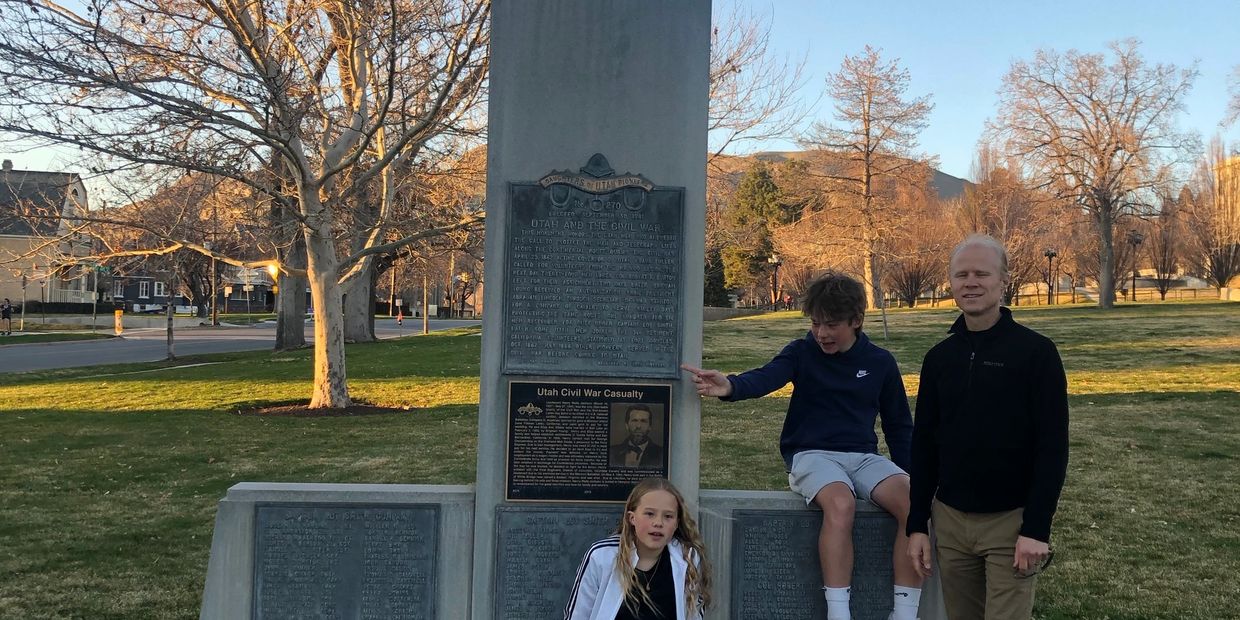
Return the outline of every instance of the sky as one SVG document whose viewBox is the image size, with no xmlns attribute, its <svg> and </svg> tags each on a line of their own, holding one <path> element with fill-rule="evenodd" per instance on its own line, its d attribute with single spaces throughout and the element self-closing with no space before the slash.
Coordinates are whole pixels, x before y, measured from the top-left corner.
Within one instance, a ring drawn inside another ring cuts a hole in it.
<svg viewBox="0 0 1240 620">
<path fill-rule="evenodd" d="M 1142 42 L 1140 50 L 1147 63 L 1169 63 L 1185 69 L 1197 60 L 1199 72 L 1179 120 L 1180 129 L 1198 132 L 1206 143 L 1219 129 L 1228 101 L 1227 78 L 1240 63 L 1240 0 L 1126 0 L 940 0 L 936 2 L 901 0 L 872 1 L 802 0 L 715 0 L 716 14 L 734 1 L 770 21 L 772 52 L 806 61 L 806 83 L 801 92 L 807 101 L 819 100 L 828 74 L 838 71 L 844 56 L 859 54 L 867 44 L 882 50 L 883 58 L 897 58 L 910 73 L 909 96 L 931 95 L 935 107 L 919 140 L 922 151 L 940 157 L 939 170 L 965 179 L 987 119 L 996 115 L 997 91 L 1013 60 L 1031 60 L 1039 48 L 1097 53 L 1107 51 L 1107 43 L 1132 37 Z M 792 140 L 744 147 L 748 150 L 774 150 L 797 148 Z M 832 110 L 829 99 L 820 100 L 812 119 L 829 121 Z M 1221 132 L 1227 142 L 1240 141 L 1240 122 Z"/>
<path fill-rule="evenodd" d="M 910 73 L 909 96 L 931 95 L 935 107 L 920 141 L 922 150 L 939 158 L 939 170 L 965 179 L 986 120 L 996 114 L 997 90 L 1013 59 L 1031 59 L 1038 48 L 1103 52 L 1108 42 L 1133 37 L 1142 41 L 1141 51 L 1148 63 L 1169 63 L 1185 68 L 1197 60 L 1199 73 L 1180 119 L 1180 128 L 1198 132 L 1206 142 L 1218 131 L 1228 101 L 1227 80 L 1240 61 L 1240 0 L 1070 0 L 941 0 L 937 2 L 906 0 L 867 1 L 807 0 L 714 0 L 716 13 L 727 11 L 733 2 L 770 20 L 772 53 L 806 61 L 803 95 L 807 102 L 819 101 L 810 120 L 830 120 L 831 103 L 821 97 L 827 74 L 837 71 L 845 54 L 859 54 L 867 44 L 881 49 L 885 58 L 897 58 Z M 60 170 L 66 161 L 51 150 L 18 152 L 20 145 L 0 143 L 0 156 L 13 159 L 17 168 Z M 744 151 L 795 149 L 794 139 L 743 146 Z M 1240 142 L 1240 122 L 1222 132 L 1228 142 Z"/>
</svg>

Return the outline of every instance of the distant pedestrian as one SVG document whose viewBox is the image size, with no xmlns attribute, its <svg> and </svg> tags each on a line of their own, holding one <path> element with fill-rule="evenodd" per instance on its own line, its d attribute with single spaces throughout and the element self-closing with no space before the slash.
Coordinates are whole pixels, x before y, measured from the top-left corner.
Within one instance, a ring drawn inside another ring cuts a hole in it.
<svg viewBox="0 0 1240 620">
<path fill-rule="evenodd" d="M 0 320 L 3 324 L 3 329 L 2 331 L 3 335 L 11 335 L 12 306 L 9 299 L 5 298 L 2 304 L 0 304 Z"/>
</svg>

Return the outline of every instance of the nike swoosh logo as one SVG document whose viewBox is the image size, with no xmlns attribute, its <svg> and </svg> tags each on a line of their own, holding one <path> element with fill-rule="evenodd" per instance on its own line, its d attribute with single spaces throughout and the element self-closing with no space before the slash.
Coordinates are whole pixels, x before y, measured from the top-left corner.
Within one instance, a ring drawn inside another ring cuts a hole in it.
<svg viewBox="0 0 1240 620">
<path fill-rule="evenodd" d="M 856 376 L 856 378 L 861 378 L 866 376 L 869 374 L 868 371 L 864 370 L 858 370 Z"/>
</svg>

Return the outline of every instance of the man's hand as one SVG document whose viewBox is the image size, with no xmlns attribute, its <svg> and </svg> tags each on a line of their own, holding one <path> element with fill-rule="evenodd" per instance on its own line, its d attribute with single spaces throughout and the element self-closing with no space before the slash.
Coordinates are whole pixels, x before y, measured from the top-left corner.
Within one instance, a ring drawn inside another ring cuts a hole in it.
<svg viewBox="0 0 1240 620">
<path fill-rule="evenodd" d="M 704 370 L 682 363 L 681 368 L 693 375 L 693 380 L 697 393 L 702 396 L 728 397 L 732 392 L 732 386 L 727 376 L 716 370 Z"/>
<path fill-rule="evenodd" d="M 1037 572 L 1045 561 L 1050 552 L 1048 543 L 1024 536 L 1018 536 L 1015 548 L 1014 559 L 1014 569 L 1025 575 L 1030 575 Z"/>
<path fill-rule="evenodd" d="M 909 535 L 908 540 L 908 555 L 915 571 L 922 579 L 928 578 L 933 573 L 932 564 L 932 556 L 930 539 L 928 535 L 924 533 L 914 533 Z"/>
</svg>

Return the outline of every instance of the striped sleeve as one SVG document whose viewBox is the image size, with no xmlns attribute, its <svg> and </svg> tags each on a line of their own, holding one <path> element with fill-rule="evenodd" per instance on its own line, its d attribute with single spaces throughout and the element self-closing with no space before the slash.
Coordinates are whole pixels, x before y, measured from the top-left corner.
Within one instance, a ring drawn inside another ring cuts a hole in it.
<svg viewBox="0 0 1240 620">
<path fill-rule="evenodd" d="M 605 584 L 612 567 L 605 559 L 609 554 L 597 552 L 609 548 L 617 548 L 619 544 L 619 537 L 613 536 L 594 543 L 586 553 L 576 574 L 574 584 L 564 614 L 564 620 L 586 620 L 590 617 Z"/>
</svg>

